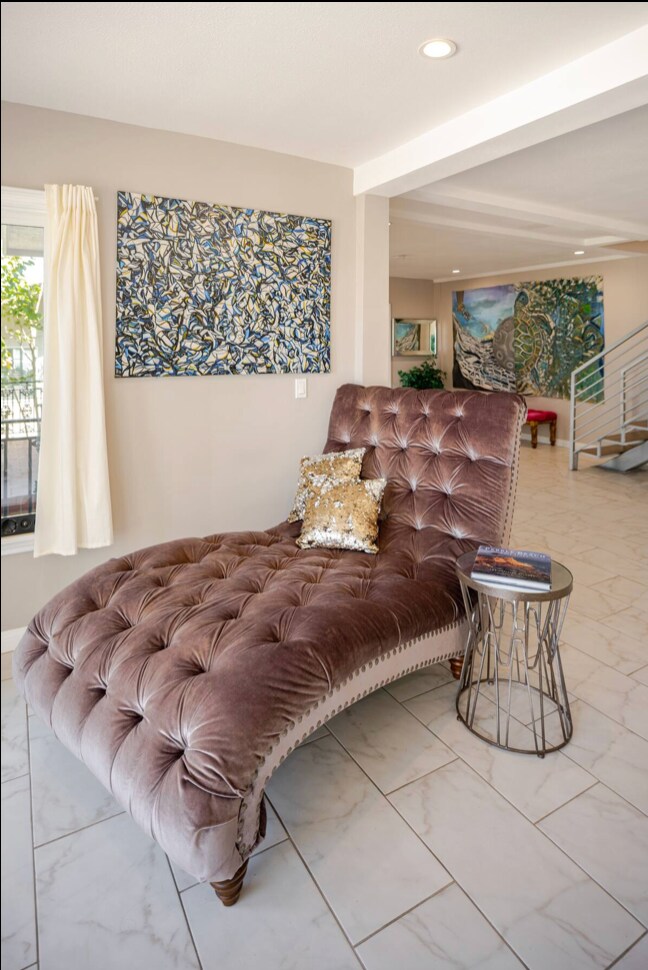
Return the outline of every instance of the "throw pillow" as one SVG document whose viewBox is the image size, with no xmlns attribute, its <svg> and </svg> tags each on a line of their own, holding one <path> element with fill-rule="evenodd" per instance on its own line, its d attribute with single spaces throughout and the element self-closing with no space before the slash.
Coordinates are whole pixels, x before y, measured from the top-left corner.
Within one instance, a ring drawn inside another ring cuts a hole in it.
<svg viewBox="0 0 648 970">
<path fill-rule="evenodd" d="M 333 548 L 365 552 L 373 554 L 378 552 L 377 539 L 378 539 L 380 503 L 387 483 L 385 479 L 352 481 L 327 480 L 313 485 L 307 495 L 301 535 L 296 542 L 302 548 Z"/>
<path fill-rule="evenodd" d="M 304 515 L 306 498 L 310 488 L 315 485 L 320 484 L 327 479 L 348 480 L 357 480 L 360 476 L 362 462 L 366 449 L 362 447 L 342 452 L 323 454 L 303 457 L 300 462 L 300 476 L 292 508 L 288 516 L 288 521 L 292 522 L 303 519 Z"/>
</svg>

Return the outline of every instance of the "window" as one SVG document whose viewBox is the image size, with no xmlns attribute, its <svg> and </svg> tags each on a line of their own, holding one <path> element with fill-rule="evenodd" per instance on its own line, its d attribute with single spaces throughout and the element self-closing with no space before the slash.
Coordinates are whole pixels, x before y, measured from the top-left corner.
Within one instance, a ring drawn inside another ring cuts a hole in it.
<svg viewBox="0 0 648 970">
<path fill-rule="evenodd" d="M 3 187 L 1 240 L 2 278 L 1 292 L 2 298 L 1 323 L 2 345 L 1 374 L 2 469 L 2 538 L 33 532 L 35 524 L 42 401 L 43 349 L 44 217 L 45 213 L 44 192 Z"/>
</svg>

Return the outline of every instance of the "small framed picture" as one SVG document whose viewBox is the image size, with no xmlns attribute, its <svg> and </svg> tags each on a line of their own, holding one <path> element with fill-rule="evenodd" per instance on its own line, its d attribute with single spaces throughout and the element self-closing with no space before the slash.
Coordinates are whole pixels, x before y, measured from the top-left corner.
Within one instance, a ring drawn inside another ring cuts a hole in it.
<svg viewBox="0 0 648 970">
<path fill-rule="evenodd" d="M 424 356 L 437 355 L 437 321 L 429 319 L 392 318 L 392 356 L 396 357 L 409 356 Z"/>
</svg>

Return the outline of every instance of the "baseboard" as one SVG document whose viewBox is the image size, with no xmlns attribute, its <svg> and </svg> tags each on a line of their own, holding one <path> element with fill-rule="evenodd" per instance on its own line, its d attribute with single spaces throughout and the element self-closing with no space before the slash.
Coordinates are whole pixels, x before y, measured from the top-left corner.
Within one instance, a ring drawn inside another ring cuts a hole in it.
<svg viewBox="0 0 648 970">
<path fill-rule="evenodd" d="M 549 445 L 550 443 L 549 435 L 542 435 L 539 430 L 538 437 L 538 444 L 545 444 Z M 556 446 L 567 448 L 569 447 L 569 441 L 565 439 L 556 439 Z M 524 432 L 521 436 L 522 441 L 530 442 L 531 438 L 530 434 Z"/>
<path fill-rule="evenodd" d="M 25 631 L 24 627 L 4 631 L 0 634 L 1 650 L 1 679 L 4 680 L 10 679 L 12 675 L 12 655 L 14 650 Z"/>
</svg>

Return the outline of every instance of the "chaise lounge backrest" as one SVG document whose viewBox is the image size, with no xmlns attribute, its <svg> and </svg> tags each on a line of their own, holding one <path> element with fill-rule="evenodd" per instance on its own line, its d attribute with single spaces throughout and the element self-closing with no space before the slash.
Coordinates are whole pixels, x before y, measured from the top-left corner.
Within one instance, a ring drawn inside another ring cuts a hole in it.
<svg viewBox="0 0 648 970">
<path fill-rule="evenodd" d="M 525 400 L 516 394 L 461 391 L 445 391 L 344 385 L 338 390 L 331 415 L 325 451 L 340 451 L 357 447 L 367 447 L 362 473 L 364 478 L 385 477 L 388 481 L 383 504 L 383 521 L 380 534 L 380 553 L 400 554 L 418 564 L 417 579 L 426 580 L 426 568 L 438 576 L 439 570 L 454 578 L 454 564 L 458 555 L 480 542 L 502 543 L 508 539 L 520 435 L 526 412 Z"/>
</svg>

